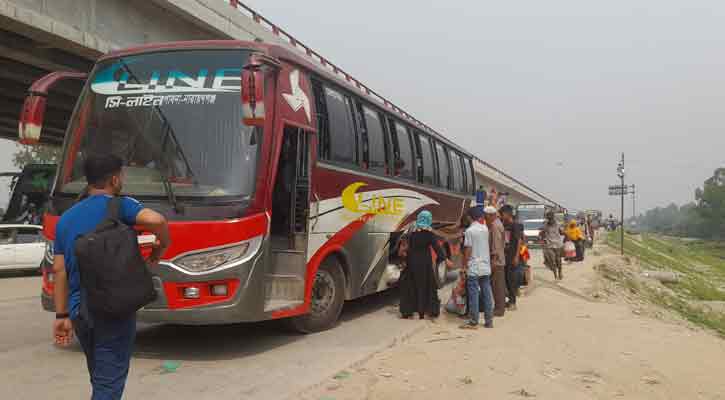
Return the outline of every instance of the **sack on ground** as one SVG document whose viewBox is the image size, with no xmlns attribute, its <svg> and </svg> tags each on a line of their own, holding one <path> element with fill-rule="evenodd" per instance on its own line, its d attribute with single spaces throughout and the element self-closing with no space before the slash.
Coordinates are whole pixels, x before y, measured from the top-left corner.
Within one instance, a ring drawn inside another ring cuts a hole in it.
<svg viewBox="0 0 725 400">
<path fill-rule="evenodd" d="M 447 312 L 458 315 L 465 315 L 465 311 L 466 301 L 463 296 L 451 296 L 448 301 L 445 308 Z"/>
<path fill-rule="evenodd" d="M 462 273 L 460 276 L 455 285 L 453 286 L 451 295 L 447 303 L 445 308 L 447 312 L 452 313 L 458 315 L 465 315 L 466 309 L 466 297 L 465 280 Z"/>
</svg>

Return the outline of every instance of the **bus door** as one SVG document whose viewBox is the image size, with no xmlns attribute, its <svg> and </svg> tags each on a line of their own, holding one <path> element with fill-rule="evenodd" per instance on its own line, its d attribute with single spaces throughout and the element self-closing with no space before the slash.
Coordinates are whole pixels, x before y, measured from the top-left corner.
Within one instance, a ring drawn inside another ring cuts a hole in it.
<svg viewBox="0 0 725 400">
<path fill-rule="evenodd" d="M 301 305 L 304 300 L 305 280 L 307 260 L 308 222 L 310 203 L 311 149 L 312 133 L 299 128 L 286 126 L 284 130 L 282 148 L 280 152 L 272 202 L 271 231 L 270 237 L 271 245 L 271 256 L 265 290 L 265 311 L 269 311 L 290 308 Z"/>
</svg>

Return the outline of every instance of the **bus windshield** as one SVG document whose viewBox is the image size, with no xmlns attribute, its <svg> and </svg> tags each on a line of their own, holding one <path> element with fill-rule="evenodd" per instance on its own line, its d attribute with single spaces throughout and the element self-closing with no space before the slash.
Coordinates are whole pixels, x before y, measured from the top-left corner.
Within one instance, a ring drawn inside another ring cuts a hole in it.
<svg viewBox="0 0 725 400">
<path fill-rule="evenodd" d="M 244 125 L 241 120 L 240 76 L 242 67 L 249 57 L 249 51 L 233 49 L 229 50 L 186 50 L 134 55 L 107 60 L 96 66 L 83 93 L 72 123 L 64 154 L 64 160 L 56 191 L 62 193 L 79 194 L 86 186 L 82 165 L 89 154 L 113 154 L 124 160 L 124 193 L 136 196 L 166 196 L 170 190 L 178 197 L 231 197 L 249 200 L 253 194 L 262 137 L 261 130 Z"/>
</svg>

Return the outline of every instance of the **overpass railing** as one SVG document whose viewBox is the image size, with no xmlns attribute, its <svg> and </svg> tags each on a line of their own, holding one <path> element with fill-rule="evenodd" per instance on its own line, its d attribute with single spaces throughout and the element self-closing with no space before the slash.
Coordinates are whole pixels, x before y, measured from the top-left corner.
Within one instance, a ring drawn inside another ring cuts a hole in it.
<svg viewBox="0 0 725 400">
<path fill-rule="evenodd" d="M 333 74 L 346 82 L 351 86 L 397 113 L 410 122 L 429 133 L 452 144 L 452 142 L 423 122 L 417 119 L 388 99 L 373 90 L 356 78 L 304 43 L 239 0 L 225 0 L 235 9 L 248 17 L 265 30 L 274 35 L 277 39 L 310 58 Z M 558 205 L 557 203 L 490 164 L 475 156 L 476 160 L 529 191 L 554 205 Z"/>
<path fill-rule="evenodd" d="M 444 140 L 450 142 L 449 140 L 428 125 L 414 117 L 402 108 L 375 91 L 331 61 L 280 27 L 264 17 L 248 6 L 238 0 L 228 0 L 231 6 L 257 23 L 260 27 L 273 34 L 276 38 L 305 55 L 316 62 L 334 75 L 342 79 L 365 95 L 373 98 L 374 100 L 397 113 L 410 122 L 416 125 L 427 132 Z"/>
</svg>

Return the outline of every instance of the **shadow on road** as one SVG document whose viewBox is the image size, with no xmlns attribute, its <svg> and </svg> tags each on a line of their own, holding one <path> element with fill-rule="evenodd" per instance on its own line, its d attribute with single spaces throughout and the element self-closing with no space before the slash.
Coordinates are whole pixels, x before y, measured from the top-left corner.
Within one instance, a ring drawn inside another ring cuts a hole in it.
<svg viewBox="0 0 725 400">
<path fill-rule="evenodd" d="M 340 319 L 340 323 L 348 322 L 385 308 L 395 306 L 399 303 L 399 291 L 397 287 L 383 292 L 374 294 L 350 301 L 346 302 Z M 398 311 L 397 307 L 390 309 L 390 314 L 397 315 Z"/>
<path fill-rule="evenodd" d="M 265 321 L 267 322 L 224 325 L 200 326 L 187 326 L 156 324 L 152 325 L 139 324 L 134 356 L 138 358 L 189 361 L 212 361 L 233 359 L 255 355 L 305 339 L 306 335 L 295 333 L 286 328 L 283 321 Z M 347 302 L 340 319 L 340 324 L 345 324 L 388 307 L 391 318 L 397 318 L 397 307 L 393 309 L 398 301 L 398 289 L 393 289 Z M 325 335 L 324 331 L 316 335 Z"/>
</svg>

